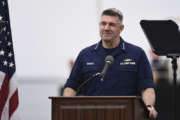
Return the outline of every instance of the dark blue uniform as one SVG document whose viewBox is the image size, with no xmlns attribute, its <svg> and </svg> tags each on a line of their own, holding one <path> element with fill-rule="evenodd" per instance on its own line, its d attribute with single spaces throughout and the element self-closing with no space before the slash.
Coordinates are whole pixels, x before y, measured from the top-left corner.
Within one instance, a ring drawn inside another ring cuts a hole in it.
<svg viewBox="0 0 180 120">
<path fill-rule="evenodd" d="M 70 75 L 70 76 L 65 85 L 65 87 L 70 87 L 77 91 L 78 88 L 82 82 L 86 80 L 94 74 L 102 71 L 103 68 L 105 63 L 104 61 L 106 56 L 111 54 L 114 58 L 114 62 L 110 68 L 108 70 L 106 75 L 104 79 L 98 78 L 89 81 L 86 87 L 86 91 L 85 92 L 87 96 L 122 96 L 141 95 L 141 91 L 146 88 L 154 88 L 155 86 L 153 82 L 153 78 L 151 68 L 148 60 L 143 50 L 140 48 L 134 45 L 125 42 L 121 37 L 119 46 L 115 48 L 111 49 L 107 49 L 103 48 L 102 43 L 102 41 L 96 44 L 82 50 L 78 56 Z"/>
</svg>

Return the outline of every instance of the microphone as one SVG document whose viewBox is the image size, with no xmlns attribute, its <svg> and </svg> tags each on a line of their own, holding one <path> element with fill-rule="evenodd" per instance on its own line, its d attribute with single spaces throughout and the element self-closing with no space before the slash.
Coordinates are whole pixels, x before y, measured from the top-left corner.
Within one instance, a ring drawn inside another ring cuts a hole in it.
<svg viewBox="0 0 180 120">
<path fill-rule="evenodd" d="M 101 76 L 104 77 L 105 77 L 105 76 L 107 72 L 107 71 L 112 64 L 113 64 L 114 60 L 113 56 L 109 55 L 108 56 L 107 55 L 105 59 L 105 63 L 102 73 L 101 71 Z"/>
</svg>

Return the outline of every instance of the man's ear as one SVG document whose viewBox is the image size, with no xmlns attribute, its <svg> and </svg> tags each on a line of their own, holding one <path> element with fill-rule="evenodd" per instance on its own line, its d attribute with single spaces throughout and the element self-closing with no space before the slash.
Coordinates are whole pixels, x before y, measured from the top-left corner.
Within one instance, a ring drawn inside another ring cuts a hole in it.
<svg viewBox="0 0 180 120">
<path fill-rule="evenodd" d="M 124 25 L 121 25 L 120 27 L 120 31 L 123 31 L 124 27 Z"/>
</svg>

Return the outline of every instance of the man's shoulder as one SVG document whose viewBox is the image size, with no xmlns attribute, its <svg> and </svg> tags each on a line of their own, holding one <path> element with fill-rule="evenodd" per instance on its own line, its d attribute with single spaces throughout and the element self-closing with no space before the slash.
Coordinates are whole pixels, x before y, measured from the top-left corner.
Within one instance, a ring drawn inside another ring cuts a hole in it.
<svg viewBox="0 0 180 120">
<path fill-rule="evenodd" d="M 95 50 L 98 43 L 94 44 L 90 46 L 86 47 L 81 50 L 80 54 L 86 54 L 90 53 Z"/>
<path fill-rule="evenodd" d="M 141 53 L 145 51 L 140 47 L 131 43 L 126 42 L 126 45 L 127 51 L 132 52 L 136 52 Z"/>
</svg>

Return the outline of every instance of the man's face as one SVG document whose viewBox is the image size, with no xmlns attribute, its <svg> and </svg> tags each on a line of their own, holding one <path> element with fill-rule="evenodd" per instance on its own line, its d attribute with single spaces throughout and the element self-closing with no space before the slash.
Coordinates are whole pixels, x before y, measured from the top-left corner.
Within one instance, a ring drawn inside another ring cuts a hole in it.
<svg viewBox="0 0 180 120">
<path fill-rule="evenodd" d="M 100 30 L 100 35 L 102 40 L 106 42 L 112 42 L 118 38 L 119 38 L 121 30 L 122 31 L 124 27 L 125 26 L 121 25 L 121 23 L 117 16 L 113 16 L 103 15 L 101 18 L 99 26 Z"/>
</svg>

